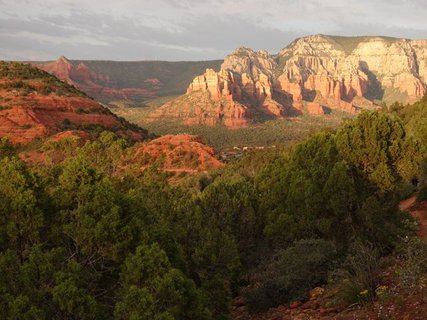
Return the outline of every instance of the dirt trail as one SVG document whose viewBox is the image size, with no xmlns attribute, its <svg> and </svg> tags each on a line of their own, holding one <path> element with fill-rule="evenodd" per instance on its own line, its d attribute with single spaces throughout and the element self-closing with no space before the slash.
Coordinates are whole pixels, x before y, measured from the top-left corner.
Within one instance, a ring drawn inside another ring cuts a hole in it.
<svg viewBox="0 0 427 320">
<path fill-rule="evenodd" d="M 419 221 L 419 225 L 418 236 L 423 239 L 427 239 L 427 200 L 419 203 L 416 202 L 416 195 L 409 198 L 402 201 L 399 205 L 399 209 L 406 212 L 410 213 L 413 217 Z"/>
</svg>

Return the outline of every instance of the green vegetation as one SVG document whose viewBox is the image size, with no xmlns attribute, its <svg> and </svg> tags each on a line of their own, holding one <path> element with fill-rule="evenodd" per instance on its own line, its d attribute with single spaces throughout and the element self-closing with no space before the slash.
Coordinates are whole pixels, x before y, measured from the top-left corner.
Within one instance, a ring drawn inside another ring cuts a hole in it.
<svg viewBox="0 0 427 320">
<path fill-rule="evenodd" d="M 319 239 L 311 239 L 297 241 L 284 251 L 279 253 L 278 257 L 267 266 L 267 271 L 263 273 L 262 285 L 248 293 L 248 303 L 251 312 L 264 311 L 271 307 L 279 305 L 285 301 L 289 301 L 293 299 L 306 299 L 310 289 L 319 285 L 324 284 L 327 280 L 329 271 L 332 270 L 337 254 L 335 244 L 331 241 Z"/>
<path fill-rule="evenodd" d="M 352 247 L 350 252 L 344 261 L 343 267 L 337 270 L 335 275 L 339 291 L 338 289 L 337 301 L 348 305 L 371 303 L 375 296 L 377 287 L 378 289 L 380 268 L 379 253 L 372 245 L 365 245 L 358 243 Z"/>
<path fill-rule="evenodd" d="M 30 80 L 46 78 L 56 78 L 37 68 L 33 67 L 28 64 L 25 64 L 17 62 L 10 62 L 0 61 L 0 77 L 3 78 L 13 79 Z"/>
<path fill-rule="evenodd" d="M 345 51 L 347 55 L 351 53 L 358 45 L 360 42 L 367 41 L 367 40 L 375 38 L 374 36 L 355 36 L 351 37 L 343 36 L 333 36 L 328 35 L 324 36 L 326 37 L 333 40 L 339 47 L 341 49 Z M 400 39 L 398 38 L 388 37 L 382 36 L 378 36 L 378 38 L 380 38 L 387 42 L 387 43 L 391 44 L 398 41 Z"/>
<path fill-rule="evenodd" d="M 27 94 L 31 92 L 35 91 L 35 88 L 27 83 L 26 83 L 21 80 L 14 80 L 16 81 L 6 82 L 0 85 L 0 89 L 4 89 L 9 91 L 12 90 L 19 90 L 21 95 L 23 94 Z"/>
<path fill-rule="evenodd" d="M 351 117 L 347 113 L 336 111 L 324 117 L 317 117 L 305 116 L 291 120 L 270 120 L 262 123 L 262 125 L 252 125 L 245 128 L 231 129 L 224 126 L 188 126 L 169 119 L 161 119 L 154 122 L 147 122 L 146 118 L 149 113 L 156 109 L 156 106 L 152 107 L 119 109 L 114 109 L 115 113 L 125 118 L 132 123 L 138 124 L 157 135 L 185 133 L 198 135 L 204 138 L 209 145 L 220 151 L 231 149 L 236 146 L 241 148 L 247 146 L 289 146 L 323 129 L 333 129 L 337 127 L 346 116 Z"/>
<path fill-rule="evenodd" d="M 394 106 L 392 113 L 365 112 L 341 125 L 336 131 L 321 132 L 288 149 L 279 148 L 245 154 L 242 158 L 206 174 L 190 177 L 172 185 L 167 182 L 168 175 L 152 167 L 142 171 L 135 166 L 123 166 L 123 158 L 127 156 L 131 145 L 111 132 L 102 132 L 95 141 L 80 144 L 67 140 L 43 145 L 44 150 L 60 150 L 65 158 L 62 162 L 43 165 L 27 165 L 16 156 L 18 152 L 3 139 L 0 144 L 0 274 L 0 319 L 227 319 L 231 300 L 250 273 L 258 276 L 259 286 L 246 292 L 250 310 L 256 312 L 304 297 L 312 287 L 325 284 L 334 273 L 345 301 L 362 303 L 376 296 L 378 260 L 400 247 L 413 266 L 400 274 L 409 284 L 425 279 L 425 268 L 416 268 L 425 257 L 418 245 L 404 246 L 401 240 L 413 233 L 413 224 L 409 216 L 399 211 L 397 205 L 403 190 L 417 191 L 412 181 L 416 178 L 424 185 L 423 157 L 426 146 L 422 129 L 427 118 L 425 100 L 412 106 Z M 254 128 L 241 129 L 246 134 Z"/>
<path fill-rule="evenodd" d="M 47 95 L 52 93 L 58 96 L 77 96 L 89 98 L 86 94 L 65 82 L 58 79 L 56 77 L 29 64 L 25 64 L 16 62 L 10 62 L 0 61 L 0 78 L 8 81 L 0 85 L 0 89 L 13 90 L 19 90 L 20 95 L 25 95 L 35 91 L 40 90 L 40 93 Z M 42 86 L 36 89 L 32 83 L 38 83 Z"/>
</svg>

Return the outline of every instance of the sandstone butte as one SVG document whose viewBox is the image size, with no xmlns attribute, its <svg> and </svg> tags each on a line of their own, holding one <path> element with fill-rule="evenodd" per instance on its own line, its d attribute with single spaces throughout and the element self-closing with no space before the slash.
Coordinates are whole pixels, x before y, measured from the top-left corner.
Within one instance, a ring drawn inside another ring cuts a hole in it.
<svg viewBox="0 0 427 320">
<path fill-rule="evenodd" d="M 279 118 L 302 113 L 321 116 L 327 109 L 338 109 L 351 113 L 355 113 L 362 109 L 376 108 L 381 101 L 391 102 L 398 101 L 404 103 L 414 102 L 427 93 L 427 40 L 412 40 L 382 37 L 343 37 L 315 35 L 297 39 L 274 56 L 264 51 L 254 51 L 248 48 L 239 48 L 226 57 L 218 72 L 208 68 L 203 75 L 195 77 L 188 87 L 186 94 L 167 103 L 156 110 L 149 117 L 149 121 L 167 118 L 175 119 L 188 124 L 216 125 L 221 124 L 231 127 L 241 127 L 261 118 Z"/>
<path fill-rule="evenodd" d="M 106 108 L 73 87 L 42 71 L 28 65 L 16 63 L 0 62 L 0 137 L 8 137 L 11 143 L 23 145 L 28 144 L 35 140 L 55 135 L 58 140 L 61 136 L 56 135 L 64 131 L 69 131 L 62 136 L 72 135 L 86 139 L 92 130 L 96 127 L 117 132 L 117 134 L 137 141 L 143 140 L 147 133 L 143 130 L 133 126 L 114 115 Z"/>
</svg>

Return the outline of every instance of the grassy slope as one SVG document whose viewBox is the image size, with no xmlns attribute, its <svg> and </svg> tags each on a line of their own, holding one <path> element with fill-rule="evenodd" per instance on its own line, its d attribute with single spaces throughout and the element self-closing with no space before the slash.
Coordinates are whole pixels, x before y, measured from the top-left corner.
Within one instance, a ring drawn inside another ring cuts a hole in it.
<svg viewBox="0 0 427 320">
<path fill-rule="evenodd" d="M 326 35 L 325 37 L 331 39 L 340 46 L 340 48 L 344 50 L 346 54 L 350 54 L 358 45 L 360 42 L 369 40 L 375 38 L 380 38 L 391 44 L 391 43 L 401 40 L 398 38 L 389 37 L 381 36 L 356 36 L 352 37 L 338 36 L 334 36 Z"/>
</svg>

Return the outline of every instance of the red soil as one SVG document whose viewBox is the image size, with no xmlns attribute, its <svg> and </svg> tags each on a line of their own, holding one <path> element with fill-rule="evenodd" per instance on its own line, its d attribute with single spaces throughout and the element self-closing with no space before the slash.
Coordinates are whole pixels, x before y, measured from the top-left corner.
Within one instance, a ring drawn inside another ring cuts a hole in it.
<svg viewBox="0 0 427 320">
<path fill-rule="evenodd" d="M 166 135 L 154 140 L 136 146 L 134 153 L 129 161 L 132 163 L 137 163 L 143 169 L 154 164 L 158 164 L 160 169 L 164 171 L 179 173 L 180 172 L 189 172 L 191 173 L 209 170 L 223 165 L 223 163 L 214 157 L 216 153 L 214 149 L 204 144 L 198 136 L 183 134 L 177 135 Z"/>
<path fill-rule="evenodd" d="M 108 129 L 114 129 L 121 130 L 135 140 L 141 140 L 140 134 L 126 130 L 116 117 L 94 100 L 85 97 L 69 96 L 42 95 L 37 92 L 33 92 L 26 95 L 22 95 L 15 91 L 0 90 L 0 98 L 7 101 L 7 107 L 0 109 L 0 137 L 7 136 L 12 144 L 27 144 L 36 139 L 52 135 L 64 130 L 66 124 L 77 128 L 83 125 L 99 125 Z"/>
</svg>

